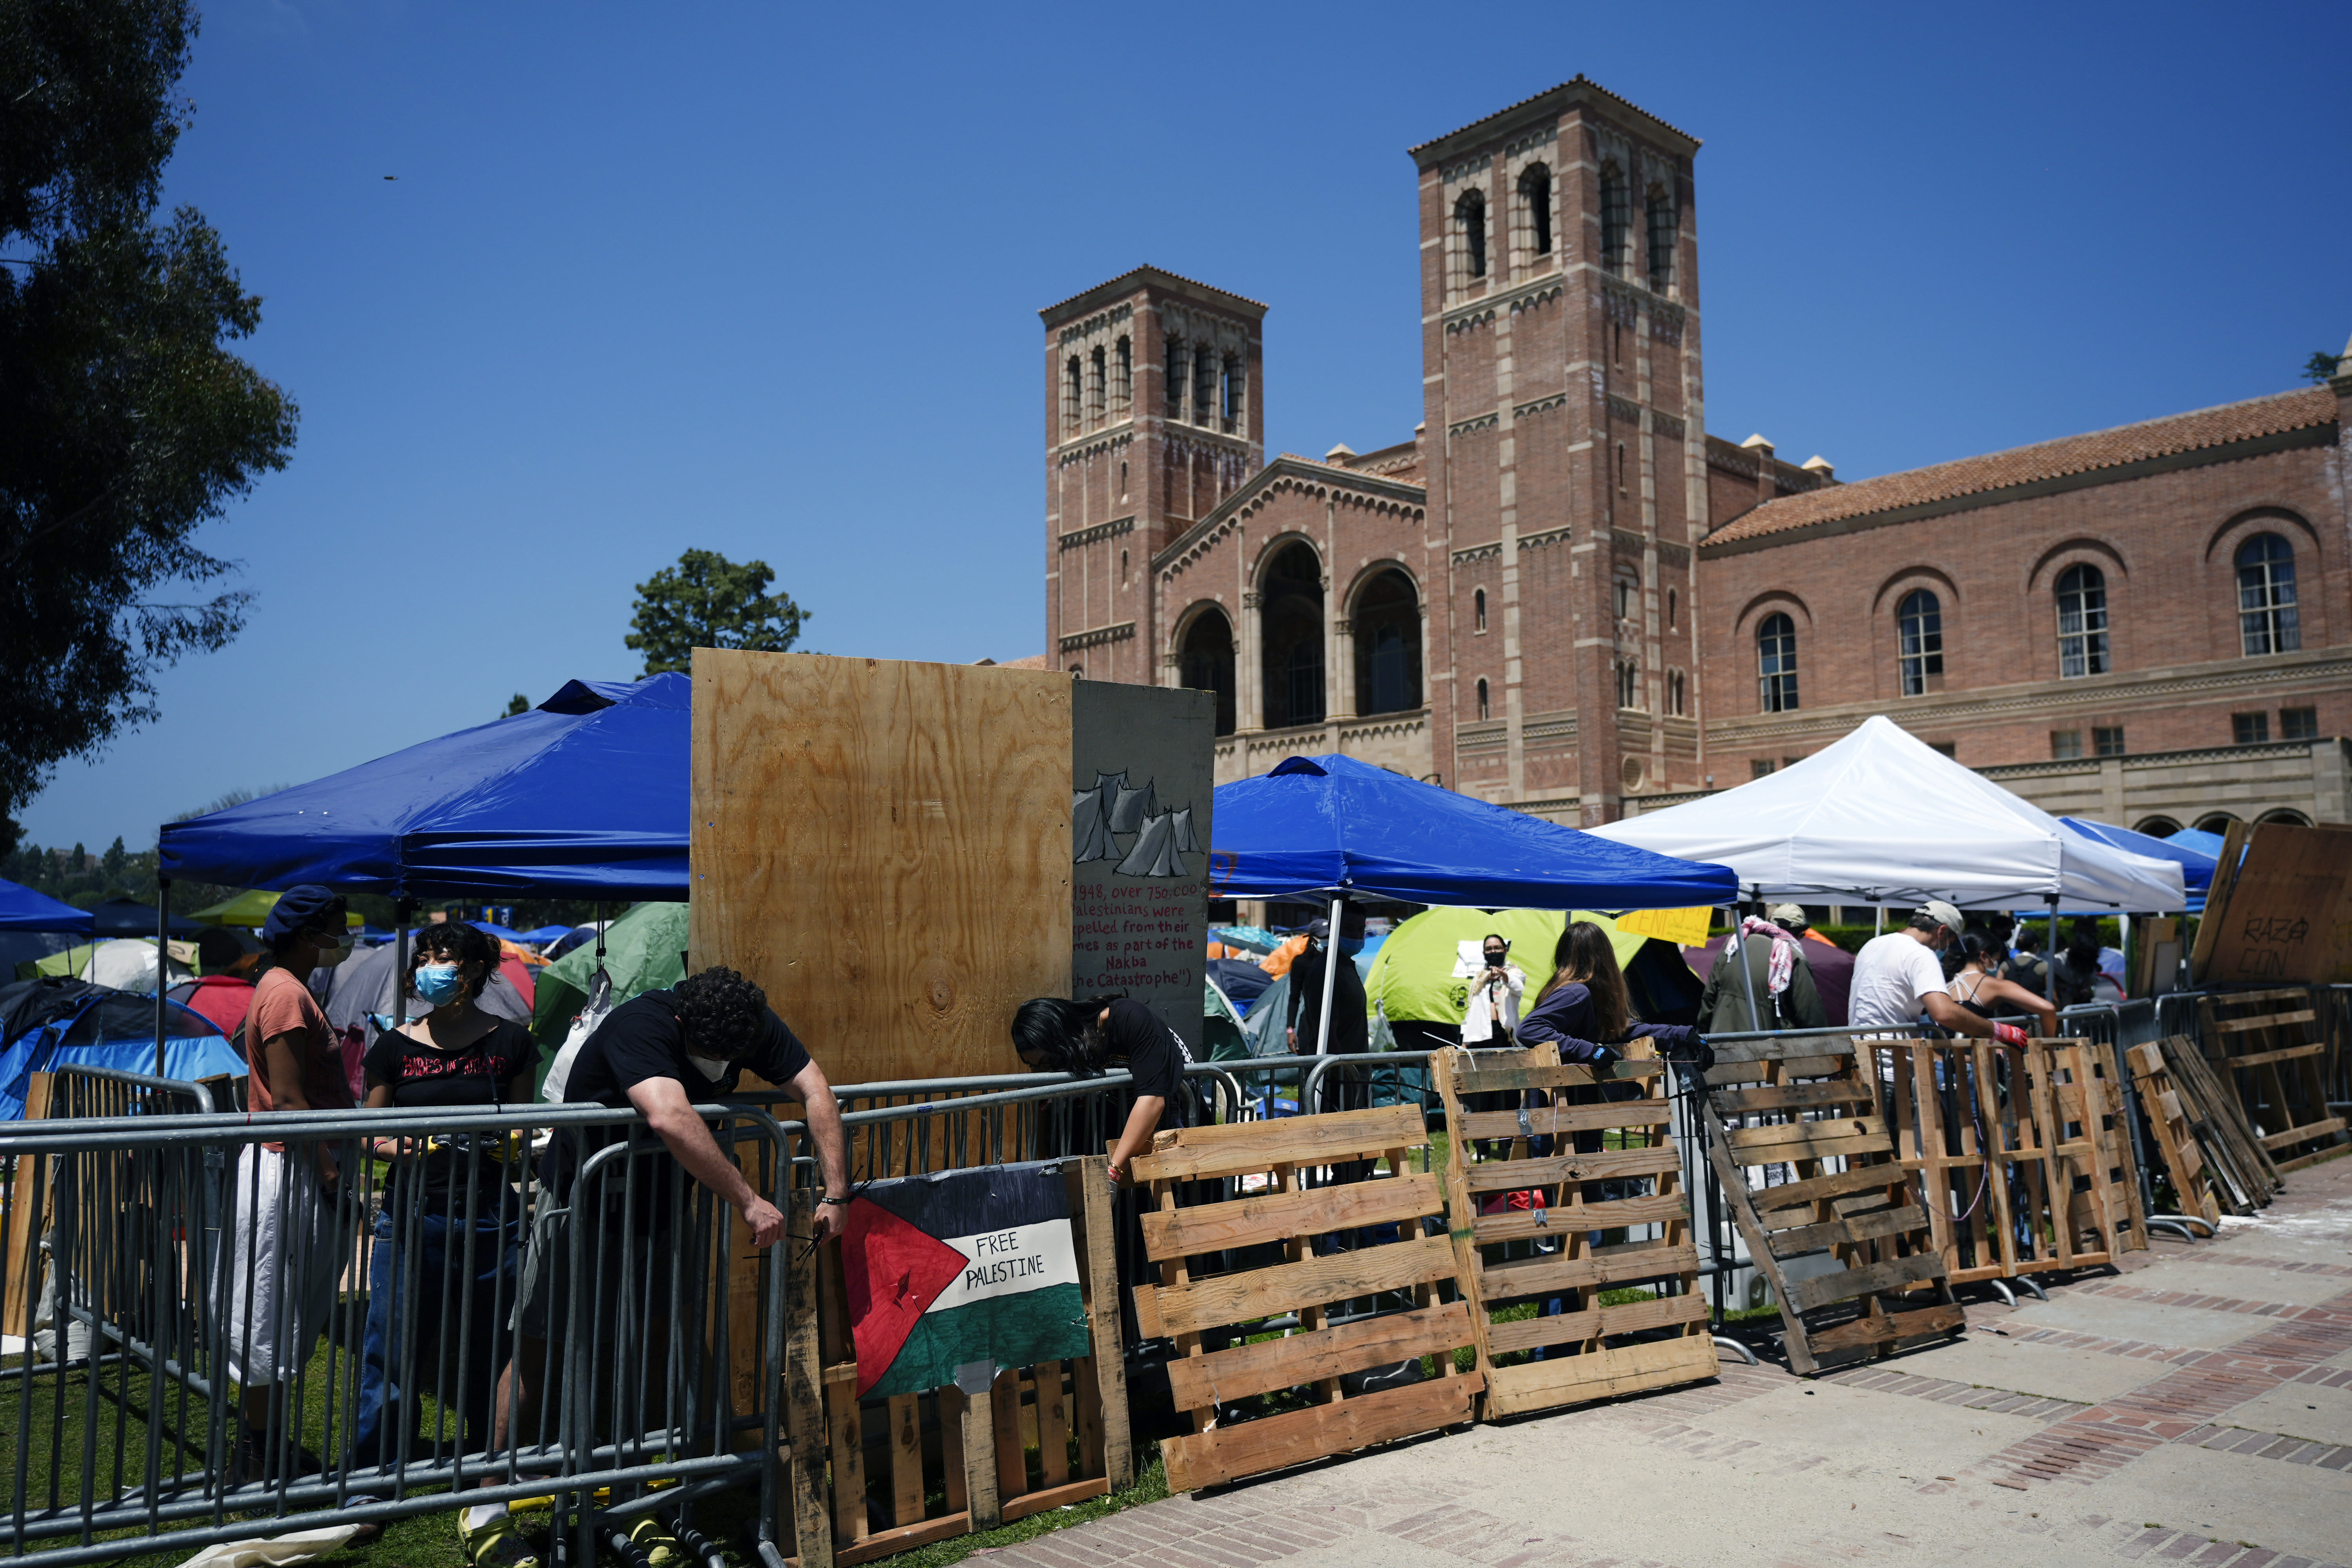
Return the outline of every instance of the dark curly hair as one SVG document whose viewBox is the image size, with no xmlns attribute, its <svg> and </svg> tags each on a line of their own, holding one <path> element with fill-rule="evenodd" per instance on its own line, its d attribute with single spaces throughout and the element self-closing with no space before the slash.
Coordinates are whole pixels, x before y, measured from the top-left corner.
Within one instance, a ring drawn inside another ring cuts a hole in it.
<svg viewBox="0 0 2352 1568">
<path fill-rule="evenodd" d="M 732 1061 L 749 1053 L 758 1042 L 768 1006 L 763 990 L 740 973 L 722 966 L 715 966 L 679 982 L 674 990 L 687 1048 L 702 1057 Z"/>
<path fill-rule="evenodd" d="M 480 970 L 468 984 L 468 994 L 478 1000 L 497 971 L 502 955 L 498 941 L 471 924 L 454 921 L 443 923 L 424 925 L 416 929 L 409 961 L 409 972 L 412 978 L 417 966 L 429 960 L 460 964 L 478 964 Z"/>
</svg>

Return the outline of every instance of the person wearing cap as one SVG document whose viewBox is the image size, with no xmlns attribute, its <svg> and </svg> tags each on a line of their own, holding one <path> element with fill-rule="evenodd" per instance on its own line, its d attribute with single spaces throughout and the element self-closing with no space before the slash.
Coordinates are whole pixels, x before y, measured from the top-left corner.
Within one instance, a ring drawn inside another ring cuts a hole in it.
<svg viewBox="0 0 2352 1568">
<path fill-rule="evenodd" d="M 2001 1045 L 2022 1049 L 2029 1037 L 2014 1025 L 1999 1024 L 1969 1010 L 1949 994 L 1939 953 L 1958 944 L 1965 927 L 1959 910 L 1947 901 L 1932 899 L 1915 913 L 1906 929 L 1880 935 L 1863 946 L 1855 960 L 1849 1006 L 1849 1026 L 1857 1032 L 1910 1033 L 1923 1010 L 1936 1026 L 1951 1034 L 1994 1039 Z"/>
<path fill-rule="evenodd" d="M 237 1460 L 247 1480 L 289 1462 L 301 1415 L 283 1408 L 334 1303 L 350 1247 L 340 1232 L 341 1162 L 336 1140 L 316 1139 L 290 1147 L 283 1142 L 245 1143 L 235 1173 L 233 1232 L 218 1300 L 226 1310 L 227 1375 L 241 1387 L 245 1431 Z M 345 900 L 325 887 L 303 884 L 285 892 L 269 912 L 262 936 L 274 962 L 257 983 L 243 1031 L 248 1112 L 349 1111 L 354 1105 L 339 1043 L 304 978 L 349 956 Z"/>
<path fill-rule="evenodd" d="M 1826 1027 L 1827 1015 L 1801 937 L 1809 925 L 1801 905 L 1774 905 L 1766 919 L 1742 919 L 1736 943 L 1728 940 L 1717 957 L 1705 987 L 1698 1014 L 1699 1027 L 1707 1034 Z"/>
</svg>

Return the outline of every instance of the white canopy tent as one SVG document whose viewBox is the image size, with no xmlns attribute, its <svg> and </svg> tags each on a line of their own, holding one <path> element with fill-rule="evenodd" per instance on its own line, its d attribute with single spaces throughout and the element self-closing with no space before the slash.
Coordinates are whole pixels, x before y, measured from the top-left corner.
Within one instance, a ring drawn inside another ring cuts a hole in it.
<svg viewBox="0 0 2352 1568">
<path fill-rule="evenodd" d="M 2134 855 L 2069 831 L 2053 816 L 1922 742 L 1884 716 L 1874 716 L 1832 745 L 1788 767 L 1707 798 L 1591 829 L 1599 836 L 1662 854 L 1727 866 L 1756 896 L 1801 901 L 1912 907 L 1937 897 L 1966 909 L 2010 909 L 2059 899 L 2070 909 L 2104 907 L 2119 911 L 2181 911 L 2187 903 L 2179 864 Z"/>
</svg>

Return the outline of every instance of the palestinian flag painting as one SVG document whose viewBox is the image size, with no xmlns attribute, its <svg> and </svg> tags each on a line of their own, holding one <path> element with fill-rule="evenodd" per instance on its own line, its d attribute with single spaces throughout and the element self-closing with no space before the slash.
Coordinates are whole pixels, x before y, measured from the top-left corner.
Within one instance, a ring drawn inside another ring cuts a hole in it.
<svg viewBox="0 0 2352 1568">
<path fill-rule="evenodd" d="M 959 1365 L 988 1361 L 995 1371 L 1091 1354 L 1061 1163 L 1037 1163 L 972 1169 L 868 1184 L 851 1204 L 842 1253 L 861 1396 L 926 1392 L 953 1384 Z"/>
</svg>

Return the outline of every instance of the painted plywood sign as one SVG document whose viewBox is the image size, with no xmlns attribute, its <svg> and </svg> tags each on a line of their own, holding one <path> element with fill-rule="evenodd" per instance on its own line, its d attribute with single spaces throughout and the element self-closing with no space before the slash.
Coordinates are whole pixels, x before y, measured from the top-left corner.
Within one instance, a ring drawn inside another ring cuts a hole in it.
<svg viewBox="0 0 2352 1568">
<path fill-rule="evenodd" d="M 1206 883 L 1213 786 L 1214 699 L 1207 692 L 1078 680 L 1073 693 L 1071 804 L 1072 922 L 1071 993 L 1074 996 L 1124 995 L 1146 1003 L 1201 1056 L 1206 936 Z"/>
</svg>

